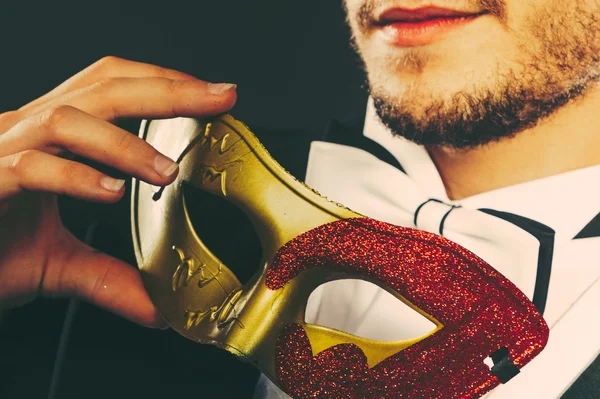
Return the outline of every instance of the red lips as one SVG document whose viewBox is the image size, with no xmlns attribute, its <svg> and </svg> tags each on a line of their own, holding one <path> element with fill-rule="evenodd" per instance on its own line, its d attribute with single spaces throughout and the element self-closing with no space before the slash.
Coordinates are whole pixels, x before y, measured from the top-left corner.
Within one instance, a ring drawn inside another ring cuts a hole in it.
<svg viewBox="0 0 600 399">
<path fill-rule="evenodd" d="M 381 30 L 386 38 L 394 45 L 404 47 L 420 46 L 429 44 L 449 33 L 453 30 L 466 25 L 486 13 L 484 12 L 477 12 L 453 10 L 435 7 L 426 7 L 417 9 L 409 9 L 395 8 L 384 11 L 377 19 L 374 24 L 376 28 Z"/>
<path fill-rule="evenodd" d="M 548 340 L 548 327 L 531 302 L 510 282 L 485 262 L 458 245 L 438 236 L 426 232 L 404 228 L 365 218 L 340 221 L 318 227 L 292 240 L 278 252 L 266 280 L 267 287 L 274 290 L 281 289 L 288 281 L 309 268 L 324 267 L 333 270 L 352 270 L 397 292 L 416 306 L 440 321 L 444 326 L 441 330 L 369 369 L 366 357 L 360 348 L 352 344 L 341 344 L 313 356 L 310 342 L 301 325 L 291 323 L 281 331 L 276 346 L 276 364 L 280 386 L 294 398 L 321 397 L 361 399 L 384 398 L 479 398 L 499 384 L 504 372 L 515 373 L 542 350 Z M 500 362 L 509 368 L 492 372 L 483 360 L 502 348 L 509 355 Z"/>
<path fill-rule="evenodd" d="M 376 23 L 378 25 L 385 25 L 397 22 L 423 22 L 429 20 L 467 17 L 479 14 L 472 12 L 454 10 L 435 7 L 428 7 L 424 8 L 410 10 L 408 9 L 395 8 L 387 10 L 380 15 Z"/>
</svg>

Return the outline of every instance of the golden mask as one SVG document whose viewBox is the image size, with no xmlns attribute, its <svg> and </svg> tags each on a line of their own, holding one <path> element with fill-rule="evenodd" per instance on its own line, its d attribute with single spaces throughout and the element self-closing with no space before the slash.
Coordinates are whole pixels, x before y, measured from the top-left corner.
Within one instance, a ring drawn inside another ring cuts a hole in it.
<svg viewBox="0 0 600 399">
<path fill-rule="evenodd" d="M 405 398 L 439 397 L 450 398 L 476 398 L 509 379 L 544 348 L 549 330 L 534 306 L 516 287 L 475 255 L 442 237 L 369 219 L 325 198 L 287 173 L 270 155 L 246 126 L 226 114 L 215 118 L 200 120 L 184 118 L 143 122 L 139 136 L 181 165 L 176 182 L 161 189 L 134 179 L 132 202 L 132 219 L 135 250 L 145 287 L 167 323 L 181 335 L 200 343 L 218 345 L 259 368 L 270 379 L 292 397 Z M 309 295 L 321 284 L 340 279 L 362 279 L 378 285 L 437 325 L 430 334 L 410 341 L 378 342 L 303 321 Z M 184 185 L 189 185 L 231 202 L 248 216 L 260 239 L 263 257 L 259 270 L 246 285 L 199 239 L 186 206 Z M 483 361 L 490 356 L 496 365 L 490 368 Z"/>
</svg>

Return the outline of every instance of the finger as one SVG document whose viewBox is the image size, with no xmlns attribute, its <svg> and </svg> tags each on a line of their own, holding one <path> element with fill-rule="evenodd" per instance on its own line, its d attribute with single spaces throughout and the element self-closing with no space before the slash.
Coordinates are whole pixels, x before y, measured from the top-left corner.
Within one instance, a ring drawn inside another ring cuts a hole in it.
<svg viewBox="0 0 600 399">
<path fill-rule="evenodd" d="M 20 121 L 22 117 L 19 111 L 8 111 L 0 114 L 0 135 L 6 132 Z"/>
<path fill-rule="evenodd" d="M 110 121 L 125 117 L 140 118 L 162 118 L 208 116 L 225 112 L 232 108 L 237 98 L 234 84 L 214 84 L 197 80 L 174 80 L 162 78 L 111 78 L 60 97 L 45 104 L 43 108 L 53 108 L 62 105 L 69 105 L 102 119 Z"/>
<path fill-rule="evenodd" d="M 150 300 L 143 286 L 139 272 L 131 266 L 119 260 L 94 250 L 79 242 L 67 256 L 59 257 L 48 264 L 42 285 L 42 295 L 74 295 L 135 322 L 149 327 L 164 327 L 165 323 Z"/>
<path fill-rule="evenodd" d="M 119 180 L 103 174 L 88 166 L 36 150 L 30 150 L 0 158 L 0 201 L 10 198 L 26 190 L 33 191 L 42 191 L 68 195 L 73 197 L 101 202 L 114 202 L 121 198 L 124 192 L 124 180 Z"/>
<path fill-rule="evenodd" d="M 173 161 L 156 150 L 148 143 L 136 136 L 105 121 L 90 115 L 76 108 L 68 106 L 61 106 L 25 120 L 0 137 L 0 156 L 4 156 L 25 151 L 30 149 L 43 150 L 50 148 L 61 148 L 90 159 L 100 162 L 155 185 L 163 186 L 169 184 L 176 177 L 177 164 Z"/>
<path fill-rule="evenodd" d="M 190 75 L 172 69 L 164 68 L 154 65 L 132 61 L 112 56 L 108 56 L 101 59 L 67 80 L 51 91 L 43 96 L 33 101 L 21 108 L 24 111 L 29 111 L 35 108 L 67 93 L 73 91 L 89 86 L 99 81 L 115 77 L 128 77 L 132 78 L 153 77 L 159 77 L 178 80 L 192 80 L 197 78 Z"/>
</svg>

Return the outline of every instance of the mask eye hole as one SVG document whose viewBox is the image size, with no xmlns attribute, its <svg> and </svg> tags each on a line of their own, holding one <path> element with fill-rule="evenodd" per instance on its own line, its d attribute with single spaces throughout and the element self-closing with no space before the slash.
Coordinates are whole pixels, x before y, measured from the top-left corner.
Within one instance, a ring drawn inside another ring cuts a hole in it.
<svg viewBox="0 0 600 399">
<path fill-rule="evenodd" d="M 321 285 L 312 292 L 308 300 L 305 315 L 305 322 L 335 329 L 363 338 L 379 341 L 394 342 L 412 340 L 424 337 L 434 331 L 437 327 L 433 322 L 387 291 L 370 282 L 362 280 L 336 280 Z"/>
<path fill-rule="evenodd" d="M 243 211 L 225 199 L 206 192 L 187 183 L 183 183 L 183 191 L 186 209 L 196 233 L 210 251 L 235 274 L 242 284 L 246 284 L 259 269 L 262 256 L 262 250 L 258 236 L 251 222 Z"/>
</svg>

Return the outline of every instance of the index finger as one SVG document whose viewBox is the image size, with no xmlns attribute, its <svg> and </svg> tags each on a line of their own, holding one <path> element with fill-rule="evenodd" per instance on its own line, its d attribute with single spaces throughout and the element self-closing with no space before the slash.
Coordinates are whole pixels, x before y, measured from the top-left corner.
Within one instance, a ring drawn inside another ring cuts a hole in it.
<svg viewBox="0 0 600 399">
<path fill-rule="evenodd" d="M 101 59 L 73 76 L 48 93 L 20 108 L 20 111 L 28 112 L 45 104 L 67 93 L 86 87 L 103 80 L 120 77 L 127 78 L 132 78 L 155 77 L 177 80 L 195 80 L 196 78 L 188 74 L 171 69 L 145 63 L 128 60 L 112 56 L 108 56 Z"/>
<path fill-rule="evenodd" d="M 58 98 L 47 104 L 44 108 L 67 105 L 74 107 L 103 120 L 112 121 L 119 118 L 148 118 L 199 117 L 216 115 L 230 110 L 237 100 L 236 85 L 225 83 L 214 84 L 198 80 L 174 80 L 162 78 L 112 78 Z"/>
</svg>

